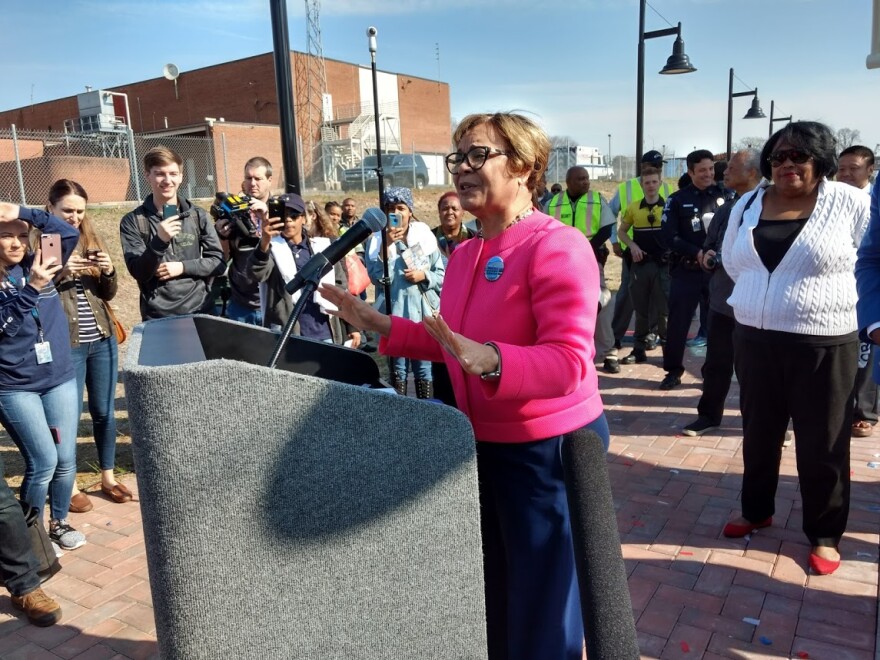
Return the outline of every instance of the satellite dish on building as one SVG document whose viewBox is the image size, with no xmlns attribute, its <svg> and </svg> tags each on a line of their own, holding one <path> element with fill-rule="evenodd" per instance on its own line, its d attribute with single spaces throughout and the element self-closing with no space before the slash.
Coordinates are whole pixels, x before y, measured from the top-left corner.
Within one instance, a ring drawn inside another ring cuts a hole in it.
<svg viewBox="0 0 880 660">
<path fill-rule="evenodd" d="M 178 88 L 177 84 L 177 80 L 179 76 L 179 70 L 177 66 L 173 63 L 169 63 L 163 66 L 163 75 L 165 78 L 174 82 L 175 94 L 175 98 L 179 100 Z"/>
<path fill-rule="evenodd" d="M 179 70 L 177 66 L 173 63 L 169 63 L 163 66 L 163 75 L 166 79 L 174 81 L 178 78 L 179 74 Z"/>
</svg>

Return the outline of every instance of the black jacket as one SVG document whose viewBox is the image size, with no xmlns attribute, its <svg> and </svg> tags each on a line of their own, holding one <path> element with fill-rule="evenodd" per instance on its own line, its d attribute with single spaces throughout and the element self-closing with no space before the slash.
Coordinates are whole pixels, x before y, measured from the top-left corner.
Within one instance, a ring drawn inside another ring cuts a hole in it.
<svg viewBox="0 0 880 660">
<path fill-rule="evenodd" d="M 734 197 L 726 202 L 715 214 L 707 232 L 707 238 L 703 245 L 703 250 L 715 250 L 717 267 L 713 270 L 709 285 L 709 305 L 712 310 L 732 318 L 734 315 L 733 310 L 727 302 L 734 288 L 734 283 L 723 267 L 722 245 L 731 212 L 738 198 Z"/>
<path fill-rule="evenodd" d="M 156 232 L 161 219 L 150 194 L 142 205 L 123 217 L 120 224 L 120 235 L 126 267 L 137 282 L 140 290 L 140 311 L 143 320 L 211 311 L 213 300 L 209 294 L 212 279 L 226 269 L 219 238 L 207 213 L 187 200 L 178 197 L 178 208 L 183 217 L 182 231 L 169 243 L 162 241 Z M 183 262 L 182 276 L 162 282 L 155 275 L 156 269 L 163 262 Z"/>
</svg>

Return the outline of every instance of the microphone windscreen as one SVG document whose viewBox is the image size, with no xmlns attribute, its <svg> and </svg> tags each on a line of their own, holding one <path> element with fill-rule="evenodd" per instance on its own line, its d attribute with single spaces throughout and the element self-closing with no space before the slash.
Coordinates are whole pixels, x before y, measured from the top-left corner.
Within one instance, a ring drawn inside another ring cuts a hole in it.
<svg viewBox="0 0 880 660">
<path fill-rule="evenodd" d="M 563 463 L 570 514 L 588 658 L 638 659 L 640 655 L 625 567 L 623 560 L 604 447 L 601 438 L 593 430 L 581 429 L 566 435 L 563 444 Z"/>
<path fill-rule="evenodd" d="M 378 208 L 374 207 L 370 207 L 365 210 L 361 217 L 361 218 L 370 229 L 373 232 L 383 229 L 387 224 L 388 220 L 386 214 Z"/>
</svg>

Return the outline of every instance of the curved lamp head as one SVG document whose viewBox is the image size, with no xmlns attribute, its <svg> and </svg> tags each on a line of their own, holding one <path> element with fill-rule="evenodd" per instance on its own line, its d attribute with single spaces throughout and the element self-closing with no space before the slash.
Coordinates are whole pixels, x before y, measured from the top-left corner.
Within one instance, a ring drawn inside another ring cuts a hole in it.
<svg viewBox="0 0 880 660">
<path fill-rule="evenodd" d="M 666 64 L 658 73 L 668 75 L 690 73 L 698 70 L 693 67 L 688 56 L 684 51 L 684 42 L 679 34 L 674 42 L 672 55 L 668 59 Z"/>
<path fill-rule="evenodd" d="M 759 100 L 757 96 L 757 90 L 755 90 L 755 95 L 752 101 L 751 106 L 743 118 L 746 119 L 760 119 L 767 118 L 760 106 Z"/>
</svg>

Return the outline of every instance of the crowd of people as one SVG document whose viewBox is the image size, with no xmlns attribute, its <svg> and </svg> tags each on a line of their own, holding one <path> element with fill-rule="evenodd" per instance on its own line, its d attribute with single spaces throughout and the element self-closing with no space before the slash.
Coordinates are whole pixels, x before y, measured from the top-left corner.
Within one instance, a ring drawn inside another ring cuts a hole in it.
<svg viewBox="0 0 880 660">
<path fill-rule="evenodd" d="M 470 418 L 476 435 L 490 657 L 582 657 L 583 631 L 560 457 L 566 434 L 585 427 L 596 432 L 607 448 L 611 437 L 599 392 L 598 365 L 609 375 L 649 360 L 649 353 L 662 345 L 663 391 L 681 386 L 687 343 L 706 346 L 697 416 L 681 432 L 700 437 L 721 425 L 733 373 L 739 381 L 743 445 L 742 512 L 720 531 L 736 538 L 772 524 L 780 461 L 789 426 L 794 434 L 811 568 L 820 575 L 836 571 L 849 508 L 849 438 L 870 436 L 878 419 L 878 390 L 870 374 L 880 333 L 880 219 L 868 193 L 875 155 L 863 146 L 838 151 L 831 130 L 816 122 L 793 122 L 773 135 L 761 150 L 743 149 L 719 165 L 708 150 L 693 150 L 678 191 L 664 181 L 663 156 L 654 150 L 642 155 L 638 177 L 620 183 L 610 202 L 592 188 L 588 170 L 576 166 L 548 190 L 544 175 L 550 147 L 547 136 L 532 120 L 515 113 L 468 115 L 454 132 L 455 151 L 445 158 L 456 189 L 438 195 L 435 229 L 416 216 L 412 190 L 392 186 L 381 193 L 388 226 L 333 266 L 303 307 L 294 333 L 311 340 L 382 352 L 391 357 L 391 387 L 406 396 L 411 375 L 420 399 L 434 399 L 434 375 L 441 364 L 457 407 Z M 116 266 L 87 216 L 87 192 L 76 182 L 62 178 L 48 191 L 46 211 L 0 203 L 0 419 L 26 463 L 19 497 L 26 510 L 49 508 L 48 536 L 63 550 L 74 550 L 87 542 L 67 516 L 93 508 L 88 496 L 76 488 L 76 434 L 85 392 L 101 470 L 101 492 L 116 503 L 130 501 L 132 492 L 115 479 L 117 343 L 111 302 L 119 286 Z M 248 200 L 245 217 L 209 213 L 180 194 L 183 160 L 169 148 L 155 147 L 143 159 L 151 194 L 119 223 L 125 267 L 137 283 L 142 320 L 203 312 L 280 331 L 300 298 L 284 288 L 310 260 L 359 220 L 354 199 L 322 204 L 291 192 L 275 196 L 272 163 L 259 155 L 245 162 L 241 192 Z M 37 625 L 51 625 L 61 616 L 57 604 L 42 591 L 26 546 L 22 509 L 4 481 L 0 486 L 0 570 L 15 604 Z M 622 260 L 621 282 L 615 297 L 604 275 L 610 255 Z M 634 328 L 630 354 L 619 355 L 631 324 Z M 688 338 L 697 309 L 700 329 Z M 374 284 L 375 297 L 367 303 L 367 282 Z"/>
</svg>

